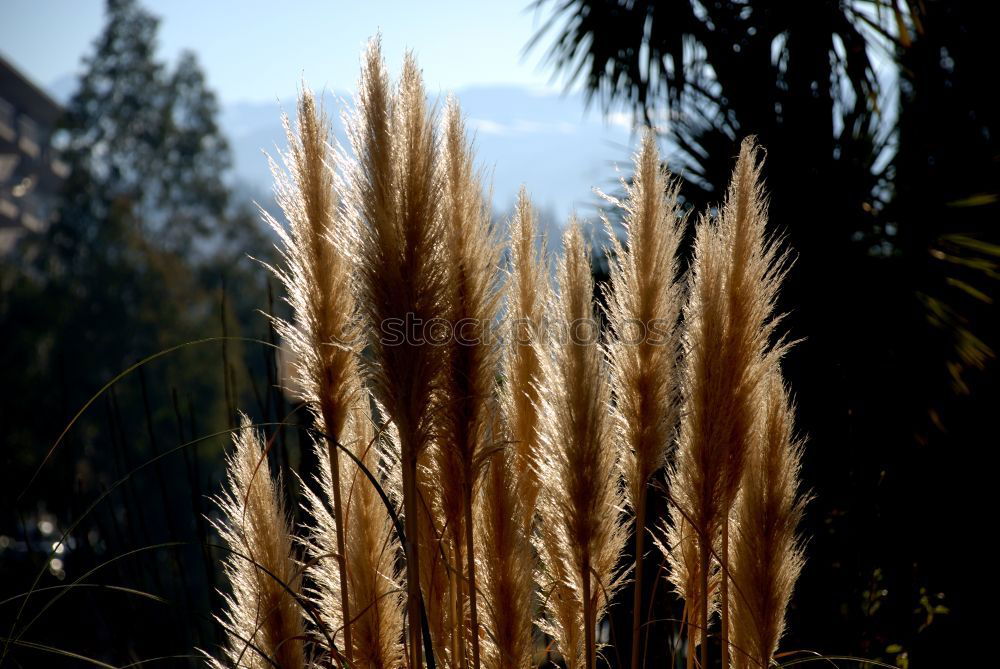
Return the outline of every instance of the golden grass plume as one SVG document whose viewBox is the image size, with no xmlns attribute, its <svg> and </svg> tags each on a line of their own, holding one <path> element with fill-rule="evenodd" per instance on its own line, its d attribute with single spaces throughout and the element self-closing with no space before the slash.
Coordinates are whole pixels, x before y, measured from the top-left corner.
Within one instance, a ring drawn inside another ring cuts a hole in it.
<svg viewBox="0 0 1000 669">
<path fill-rule="evenodd" d="M 391 669 L 402 664 L 403 603 L 401 577 L 397 565 L 397 552 L 391 520 L 376 490 L 357 466 L 347 458 L 342 458 L 340 465 L 341 496 L 344 501 L 345 557 L 353 622 L 353 666 L 366 669 Z M 339 644 L 345 623 L 340 598 L 340 562 L 332 557 L 337 549 L 335 520 L 328 506 L 333 498 L 333 479 L 326 449 L 317 447 L 315 452 L 319 465 L 316 481 L 318 493 L 304 485 L 304 508 L 311 520 L 305 542 L 306 554 L 309 560 L 306 572 L 312 585 L 305 593 L 315 605 L 323 624 Z M 344 431 L 344 446 L 357 456 L 369 471 L 384 482 L 383 467 L 393 461 L 384 454 L 386 441 L 376 437 L 368 406 L 359 406 L 351 410 Z M 314 635 L 321 644 L 322 636 Z"/>
<path fill-rule="evenodd" d="M 501 399 L 510 437 L 513 442 L 518 486 L 526 526 L 530 528 L 540 484 L 538 477 L 538 384 L 541 366 L 541 350 L 536 339 L 545 320 L 545 310 L 550 291 L 549 272 L 545 259 L 545 239 L 540 237 L 537 219 L 526 189 L 521 186 L 509 231 L 510 244 L 509 265 L 505 285 L 506 310 L 505 331 L 510 340 L 502 359 L 503 385 Z"/>
<path fill-rule="evenodd" d="M 786 257 L 766 234 L 766 199 L 763 193 L 760 150 L 753 139 L 744 140 L 726 199 L 716 222 L 703 215 L 696 227 L 689 300 L 684 313 L 685 337 L 684 404 L 676 464 L 671 473 L 669 488 L 675 507 L 672 540 L 689 542 L 668 554 L 679 591 L 687 602 L 689 615 L 701 629 L 707 630 L 712 605 L 705 593 L 709 591 L 715 556 L 728 554 L 729 519 L 750 452 L 763 403 L 763 380 L 784 346 L 771 341 L 779 318 L 772 317 L 778 289 L 787 267 Z M 720 606 L 723 623 L 722 637 L 727 638 L 728 579 L 720 575 Z M 707 664 L 707 644 L 702 644 L 702 665 Z M 700 587 L 693 587 L 689 580 L 694 574 L 700 581 Z M 688 563 L 693 551 L 698 554 L 698 565 Z M 727 657 L 728 643 L 723 642 L 723 660 Z M 699 605 L 696 619 L 692 601 Z M 697 544 L 695 552 L 690 549 L 691 540 Z"/>
<path fill-rule="evenodd" d="M 407 540 L 406 552 L 410 665 L 418 667 L 422 653 L 419 631 L 419 575 L 417 471 L 419 459 L 431 443 L 443 355 L 441 347 L 405 336 L 394 342 L 381 335 L 387 323 L 425 322 L 444 313 L 448 298 L 446 279 L 438 254 L 444 252 L 439 242 L 445 232 L 439 210 L 442 192 L 438 161 L 439 150 L 434 116 L 427 108 L 421 74 L 411 54 L 406 56 L 396 92 L 391 92 L 378 40 L 374 39 L 364 57 L 355 114 L 348 121 L 348 131 L 355 159 L 346 163 L 351 184 L 348 207 L 355 226 L 358 282 L 372 360 L 367 370 L 372 390 L 398 430 Z"/>
<path fill-rule="evenodd" d="M 280 488 L 272 477 L 262 439 L 247 417 L 241 413 L 239 429 L 234 433 L 234 452 L 227 457 L 227 488 L 216 500 L 224 519 L 213 524 L 230 551 L 224 561 L 224 571 L 232 587 L 232 595 L 225 595 L 225 612 L 218 618 L 225 631 L 224 662 L 210 658 L 211 665 L 219 669 L 223 667 L 299 669 L 306 666 L 305 633 L 302 608 L 296 597 L 300 593 L 302 569 L 294 553 L 291 527 L 281 500 Z"/>
<path fill-rule="evenodd" d="M 548 276 L 536 231 L 536 220 L 526 191 L 522 186 L 509 228 L 510 253 L 504 293 L 506 307 L 502 322 L 502 333 L 507 337 L 500 362 L 502 377 L 497 392 L 499 399 L 498 414 L 493 417 L 492 444 L 477 513 L 478 561 L 483 565 L 484 624 L 488 633 L 484 663 L 489 669 L 531 667 L 535 603 L 534 558 L 531 540 L 535 504 L 539 483 L 535 469 L 538 448 L 537 425 L 537 385 L 539 373 L 539 352 L 534 337 L 542 325 L 544 304 L 548 296 Z"/>
<path fill-rule="evenodd" d="M 651 477 L 665 465 L 677 418 L 677 364 L 680 344 L 676 332 L 682 297 L 676 258 L 684 224 L 677 205 L 678 184 L 672 184 L 661 165 L 654 132 L 647 130 L 634 160 L 635 167 L 632 184 L 624 184 L 627 196 L 624 201 L 608 198 L 624 210 L 625 246 L 620 242 L 606 218 L 606 227 L 612 242 L 608 314 L 612 335 L 609 345 L 615 440 L 620 454 L 627 498 L 635 517 L 635 560 L 633 593 L 632 668 L 638 668 L 640 642 L 647 489 Z"/>
<path fill-rule="evenodd" d="M 740 669 L 770 666 L 785 626 L 785 612 L 797 579 L 804 563 L 804 551 L 795 531 L 803 515 L 807 498 L 798 492 L 798 484 L 802 444 L 794 435 L 794 410 L 776 368 L 765 382 L 763 422 L 743 477 L 741 490 L 733 516 L 733 539 L 730 552 L 730 572 L 735 591 L 732 600 L 732 665 Z"/>
<path fill-rule="evenodd" d="M 469 634 L 462 623 L 457 625 L 457 647 L 464 664 L 468 639 L 472 667 L 479 668 L 480 660 L 474 521 L 474 497 L 485 457 L 491 449 L 491 418 L 495 411 L 495 378 L 499 350 L 492 335 L 499 308 L 499 277 L 500 245 L 491 227 L 489 206 L 483 192 L 482 177 L 475 169 L 472 150 L 457 101 L 450 97 L 444 114 L 441 168 L 443 187 L 444 253 L 437 256 L 447 277 L 448 299 L 444 315 L 448 330 L 440 392 L 440 410 L 434 417 L 440 422 L 435 432 L 438 482 L 444 522 L 448 530 L 456 575 L 452 578 L 456 620 L 464 621 L 466 604 L 469 611 Z"/>
<path fill-rule="evenodd" d="M 284 171 L 274 160 L 270 161 L 275 180 L 277 201 L 289 223 L 287 230 L 265 211 L 264 216 L 279 237 L 283 267 L 272 269 L 285 287 L 294 315 L 293 322 L 273 317 L 278 333 L 288 345 L 295 361 L 295 376 L 302 398 L 315 418 L 317 429 L 326 435 L 327 454 L 325 459 L 332 480 L 329 488 L 335 525 L 334 542 L 330 547 L 333 561 L 345 554 L 345 534 L 340 479 L 340 455 L 334 443 L 343 439 L 348 413 L 360 399 L 360 387 L 357 381 L 357 322 L 349 259 L 345 252 L 351 239 L 347 225 L 339 210 L 338 188 L 334 172 L 329 120 L 317 104 L 311 91 L 303 89 L 298 99 L 296 124 L 294 130 L 287 116 L 282 117 L 289 148 L 283 157 Z M 350 598 L 346 570 L 339 569 L 340 608 L 348 621 L 344 628 L 345 644 L 349 659 L 353 651 Z"/>
<path fill-rule="evenodd" d="M 559 591 L 557 600 L 547 599 L 550 617 L 544 624 L 557 640 L 569 666 L 593 667 L 596 661 L 595 628 L 610 597 L 621 582 L 621 573 L 617 566 L 627 535 L 622 519 L 624 502 L 608 412 L 610 397 L 604 354 L 598 339 L 598 327 L 593 310 L 593 286 L 589 250 L 578 223 L 572 221 L 563 236 L 563 254 L 558 267 L 558 291 L 550 307 L 559 330 L 550 334 L 542 359 L 539 389 L 541 456 L 538 476 L 544 483 L 539 496 L 538 508 L 543 529 L 539 546 L 547 576 L 543 587 Z M 576 598 L 581 618 L 573 624 L 566 618 L 563 601 Z M 576 634 L 570 626 L 583 629 L 582 648 L 577 648 Z M 567 575 L 560 574 L 560 562 L 569 566 Z"/>
</svg>

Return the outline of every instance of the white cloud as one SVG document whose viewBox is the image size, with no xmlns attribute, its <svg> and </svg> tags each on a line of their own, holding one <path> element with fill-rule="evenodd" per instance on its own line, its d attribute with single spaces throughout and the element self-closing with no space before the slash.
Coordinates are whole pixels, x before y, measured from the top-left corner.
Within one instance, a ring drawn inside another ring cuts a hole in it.
<svg viewBox="0 0 1000 669">
<path fill-rule="evenodd" d="M 483 134 L 498 135 L 561 134 L 572 134 L 578 130 L 579 125 L 566 121 L 542 122 L 525 119 L 517 119 L 510 123 L 502 123 L 487 119 L 471 118 L 467 121 L 476 131 Z"/>
<path fill-rule="evenodd" d="M 485 134 L 502 135 L 509 134 L 509 130 L 507 127 L 500 123 L 486 119 L 469 118 L 468 122 L 476 131 Z"/>
</svg>

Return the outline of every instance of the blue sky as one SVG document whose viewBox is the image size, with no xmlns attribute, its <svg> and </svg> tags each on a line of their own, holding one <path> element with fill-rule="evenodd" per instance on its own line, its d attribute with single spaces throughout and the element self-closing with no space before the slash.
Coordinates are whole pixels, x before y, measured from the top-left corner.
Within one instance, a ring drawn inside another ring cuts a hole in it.
<svg viewBox="0 0 1000 669">
<path fill-rule="evenodd" d="M 160 19 L 158 57 L 172 62 L 183 49 L 193 50 L 222 104 L 222 124 L 233 150 L 237 177 L 266 193 L 271 180 L 261 152 L 285 143 L 279 121 L 280 110 L 293 107 L 296 87 L 302 76 L 315 91 L 354 92 L 364 43 L 380 30 L 389 70 L 396 72 L 406 47 L 415 51 L 431 95 L 457 91 L 476 138 L 479 162 L 492 174 L 496 207 L 510 207 L 521 184 L 527 186 L 537 204 L 562 221 L 574 210 L 584 217 L 595 214 L 592 186 L 611 187 L 619 175 L 614 166 L 629 161 L 631 117 L 619 111 L 606 119 L 597 109 L 587 110 L 578 91 L 564 96 L 564 80 L 552 80 L 553 67 L 545 62 L 547 41 L 525 55 L 525 46 L 553 11 L 549 4 L 538 11 L 527 8 L 532 0 L 360 0 L 353 2 L 337 0 L 140 0 L 141 4 Z M 34 81 L 62 98 L 73 91 L 82 56 L 90 51 L 104 24 L 104 0 L 0 0 L 0 51 Z"/>
<path fill-rule="evenodd" d="M 523 55 L 525 45 L 552 10 L 546 6 L 540 13 L 527 8 L 529 0 L 498 1 L 380 0 L 347 2 L 342 0 L 296 0 L 285 2 L 258 0 L 143 0 L 143 5 L 160 18 L 160 54 L 171 59 L 184 48 L 195 50 L 222 102 L 269 101 L 287 97 L 303 74 L 312 87 L 351 90 L 355 82 L 360 51 L 367 38 L 381 29 L 388 63 L 399 64 L 404 48 L 413 48 L 425 72 L 430 92 L 444 91 L 475 85 L 514 84 L 531 88 L 562 90 L 561 82 L 551 82 L 551 68 L 543 64 L 544 48 Z M 98 34 L 103 22 L 103 0 L 5 0 L 0 25 L 0 51 L 43 86 L 79 69 L 80 58 Z"/>
</svg>

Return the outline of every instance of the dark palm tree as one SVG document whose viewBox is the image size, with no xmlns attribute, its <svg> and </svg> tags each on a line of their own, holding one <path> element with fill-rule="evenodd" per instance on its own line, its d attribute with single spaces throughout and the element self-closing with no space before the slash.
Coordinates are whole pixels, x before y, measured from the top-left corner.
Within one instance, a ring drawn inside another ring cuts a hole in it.
<svg viewBox="0 0 1000 669">
<path fill-rule="evenodd" d="M 932 0 L 539 0 L 533 6 L 550 14 L 529 47 L 549 40 L 548 60 L 570 83 L 582 81 L 590 99 L 608 111 L 624 108 L 663 132 L 668 166 L 681 177 L 685 203 L 700 210 L 720 200 L 742 137 L 754 134 L 767 149 L 766 174 L 775 233 L 785 235 L 798 260 L 783 295 L 791 336 L 806 338 L 786 360 L 786 371 L 798 396 L 800 424 L 809 438 L 805 473 L 817 496 L 810 515 L 812 543 L 787 646 L 860 653 L 893 661 L 907 650 L 928 664 L 944 657 L 945 639 L 961 626 L 963 579 L 952 548 L 932 540 L 910 505 L 934 492 L 935 519 L 953 518 L 968 502 L 956 454 L 978 444 L 974 435 L 989 426 L 983 408 L 997 401 L 993 345 L 1000 331 L 992 302 L 1000 261 L 997 230 L 1000 115 L 992 95 L 991 31 L 998 21 L 997 3 Z M 631 601 L 618 607 L 617 639 L 624 648 L 630 627 Z M 937 612 L 934 624 L 918 632 L 926 617 L 914 623 L 914 610 Z M 926 594 L 944 590 L 947 605 Z M 947 464 L 939 456 L 943 449 L 955 454 Z"/>
</svg>

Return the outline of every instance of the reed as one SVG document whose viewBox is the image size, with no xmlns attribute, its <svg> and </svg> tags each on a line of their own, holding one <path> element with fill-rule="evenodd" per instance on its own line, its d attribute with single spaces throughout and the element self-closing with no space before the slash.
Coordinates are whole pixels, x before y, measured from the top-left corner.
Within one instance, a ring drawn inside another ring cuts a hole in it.
<svg viewBox="0 0 1000 669">
<path fill-rule="evenodd" d="M 779 371 L 776 367 L 765 380 L 763 422 L 743 476 L 741 491 L 732 520 L 734 529 L 730 557 L 730 572 L 735 589 L 732 611 L 733 667 L 747 669 L 770 666 L 785 626 L 785 614 L 796 581 L 804 563 L 803 546 L 796 533 L 807 499 L 798 490 L 798 484 L 802 444 L 794 435 L 794 412 Z"/>
<path fill-rule="evenodd" d="M 635 557 L 633 575 L 632 669 L 638 669 L 640 641 L 648 485 L 655 473 L 664 467 L 677 418 L 677 364 L 680 343 L 675 332 L 682 300 L 676 258 L 682 234 L 682 218 L 677 207 L 677 184 L 672 185 L 660 162 L 654 132 L 647 130 L 635 158 L 632 184 L 624 184 L 627 198 L 622 202 L 609 198 L 624 211 L 625 247 L 621 244 L 610 224 L 606 223 L 612 244 L 608 313 L 612 336 L 609 346 L 613 403 L 612 418 L 624 476 L 626 497 L 634 515 Z"/>
<path fill-rule="evenodd" d="M 343 441 L 349 412 L 361 399 L 357 365 L 357 322 L 348 255 L 349 232 L 339 210 L 339 192 L 334 175 L 329 120 L 317 105 L 312 92 L 304 88 L 298 100 L 296 126 L 284 115 L 283 119 L 289 150 L 282 156 L 284 168 L 269 160 L 275 180 L 276 198 L 288 222 L 287 229 L 262 209 L 261 211 L 281 242 L 282 267 L 270 268 L 285 288 L 295 318 L 291 321 L 273 317 L 276 330 L 289 347 L 295 362 L 295 381 L 301 398 L 309 409 L 326 444 L 325 460 L 329 470 L 334 526 L 333 541 L 323 555 L 341 562 L 336 571 L 339 576 L 339 608 L 343 623 L 344 646 L 349 661 L 353 661 L 352 620 L 348 570 L 343 562 L 346 553 L 340 458 L 336 444 Z"/>
<path fill-rule="evenodd" d="M 594 668 L 596 660 L 595 628 L 610 597 L 621 582 L 621 571 L 617 566 L 627 535 L 622 516 L 624 502 L 608 413 L 610 391 L 593 308 L 593 285 L 589 251 L 578 223 L 572 221 L 563 236 L 563 255 L 558 264 L 558 292 L 549 305 L 560 331 L 551 338 L 542 357 L 539 390 L 541 414 L 539 427 L 541 448 L 539 476 L 544 483 L 539 496 L 538 508 L 542 530 L 541 552 L 548 587 L 557 592 L 557 600 L 549 599 L 548 611 L 557 624 L 550 626 L 569 667 Z M 573 621 L 566 620 L 562 602 L 573 602 Z M 582 648 L 575 647 L 579 641 L 569 627 L 583 628 Z M 558 563 L 569 564 L 566 575 Z"/>
<path fill-rule="evenodd" d="M 305 635 L 301 606 L 296 598 L 301 590 L 301 567 L 294 552 L 291 529 L 279 489 L 271 473 L 262 439 L 245 415 L 240 414 L 240 426 L 234 434 L 234 452 L 227 457 L 227 489 L 215 499 L 223 518 L 212 522 L 229 551 L 223 563 L 225 574 L 232 588 L 231 594 L 225 595 L 225 611 L 218 619 L 225 631 L 224 662 L 210 657 L 209 664 L 217 669 L 233 666 L 261 669 L 272 667 L 283 669 L 300 669 L 306 666 Z"/>
<path fill-rule="evenodd" d="M 437 259 L 445 231 L 439 209 L 442 193 L 434 115 L 428 112 L 421 76 L 413 57 L 406 56 L 397 91 L 391 93 L 378 41 L 371 43 L 364 59 L 355 114 L 349 121 L 349 134 L 356 161 L 348 164 L 351 184 L 349 209 L 354 217 L 357 260 L 355 264 L 372 363 L 367 370 L 373 392 L 398 430 L 406 528 L 407 602 L 410 666 L 420 666 L 422 654 L 419 635 L 420 599 L 419 503 L 417 488 L 418 462 L 432 441 L 432 417 L 437 408 L 436 397 L 444 364 L 442 348 L 406 335 L 393 341 L 383 336 L 386 323 L 426 322 L 444 312 L 449 298 L 442 262 Z"/>
</svg>

